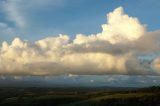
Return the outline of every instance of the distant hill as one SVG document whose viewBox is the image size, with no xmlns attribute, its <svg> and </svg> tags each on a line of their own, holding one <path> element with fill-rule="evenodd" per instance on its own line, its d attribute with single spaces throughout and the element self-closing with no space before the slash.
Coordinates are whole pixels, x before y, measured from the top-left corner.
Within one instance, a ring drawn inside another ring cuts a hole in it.
<svg viewBox="0 0 160 106">
<path fill-rule="evenodd" d="M 62 88 L 0 88 L 0 106 L 51 106 L 160 106 L 160 87 L 156 86 L 152 86 L 154 87 L 142 88 L 123 88 L 110 87 L 92 88 L 88 87 L 76 88 L 78 87 Z"/>
</svg>

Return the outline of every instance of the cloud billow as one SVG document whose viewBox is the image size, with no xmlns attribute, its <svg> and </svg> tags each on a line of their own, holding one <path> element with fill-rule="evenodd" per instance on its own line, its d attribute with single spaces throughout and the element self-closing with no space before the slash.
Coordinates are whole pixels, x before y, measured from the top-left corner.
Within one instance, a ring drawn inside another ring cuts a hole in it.
<svg viewBox="0 0 160 106">
<path fill-rule="evenodd" d="M 136 17 L 130 17 L 126 14 L 124 12 L 122 7 L 117 7 L 114 11 L 107 14 L 107 23 L 102 26 L 102 32 L 97 34 L 87 35 L 80 34 L 76 35 L 75 39 L 71 40 L 68 35 L 60 35 L 56 37 L 49 37 L 34 42 L 24 41 L 19 38 L 15 38 L 10 45 L 4 41 L 0 50 L 0 74 L 7 75 L 61 75 L 65 74 L 86 75 L 103 75 L 110 74 L 133 75 L 160 75 L 159 65 L 160 63 L 158 56 L 150 59 L 146 59 L 144 55 L 152 53 L 153 54 L 159 51 L 160 38 L 159 37 L 160 31 L 147 32 L 145 25 L 142 25 Z"/>
</svg>

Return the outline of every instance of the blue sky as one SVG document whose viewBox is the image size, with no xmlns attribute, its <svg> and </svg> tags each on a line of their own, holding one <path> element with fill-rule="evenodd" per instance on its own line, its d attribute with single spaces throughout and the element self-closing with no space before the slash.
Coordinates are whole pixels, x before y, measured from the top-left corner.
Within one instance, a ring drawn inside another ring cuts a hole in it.
<svg viewBox="0 0 160 106">
<path fill-rule="evenodd" d="M 67 34 L 71 40 L 72 39 L 76 38 L 76 34 L 83 34 L 88 35 L 97 33 L 102 32 L 101 24 L 106 24 L 107 21 L 106 14 L 113 11 L 116 8 L 122 6 L 126 14 L 133 17 L 137 17 L 141 23 L 146 25 L 148 32 L 154 31 L 158 31 L 160 27 L 160 0 L 1 0 L 0 3 L 0 46 L 3 41 L 11 42 L 14 38 L 18 37 L 24 40 L 28 40 L 32 42 L 48 37 L 55 37 L 59 34 Z M 7 76 L 0 74 L 0 84 L 9 85 L 11 84 L 10 81 L 17 82 L 17 85 L 23 83 L 36 85 L 37 83 L 41 86 L 46 85 L 46 86 L 51 85 L 51 86 L 58 85 L 80 85 L 78 84 L 93 86 L 104 86 L 102 85 L 111 86 L 144 86 L 159 85 L 160 80 L 160 76 L 153 76 L 119 75 L 84 75 L 77 76 L 71 75 L 49 76 L 45 77 L 39 76 L 41 77 L 27 76 L 24 77 L 15 75 Z M 139 57 L 145 59 L 148 55 L 145 57 L 142 52 Z M 148 61 L 143 63 L 148 65 Z M 154 57 L 154 58 L 159 57 L 159 55 Z"/>
<path fill-rule="evenodd" d="M 13 40 L 13 38 L 18 36 L 23 39 L 31 40 L 35 40 L 39 39 L 44 38 L 47 36 L 57 36 L 59 33 L 66 34 L 74 38 L 75 34 L 81 33 L 86 34 L 91 34 L 100 32 L 102 30 L 101 27 L 102 24 L 106 23 L 106 14 L 116 8 L 120 6 L 122 6 L 125 10 L 125 12 L 131 16 L 138 17 L 141 23 L 146 24 L 147 24 L 147 28 L 151 31 L 157 30 L 159 28 L 159 24 L 160 14 L 159 12 L 160 2 L 159 0 L 133 0 L 135 1 L 121 0 L 117 1 L 113 0 L 75 0 L 39 0 L 41 1 L 35 0 L 30 0 L 26 1 L 22 0 L 1 0 L 0 3 L 1 10 L 0 13 L 0 22 L 6 24 L 8 29 L 9 28 L 10 28 L 14 31 L 7 32 L 3 32 L 3 28 L 0 29 L 0 40 L 1 42 L 5 40 L 9 41 Z M 10 10 L 6 11 L 8 10 L 5 8 L 10 8 Z M 25 25 L 19 25 L 23 23 Z"/>
</svg>

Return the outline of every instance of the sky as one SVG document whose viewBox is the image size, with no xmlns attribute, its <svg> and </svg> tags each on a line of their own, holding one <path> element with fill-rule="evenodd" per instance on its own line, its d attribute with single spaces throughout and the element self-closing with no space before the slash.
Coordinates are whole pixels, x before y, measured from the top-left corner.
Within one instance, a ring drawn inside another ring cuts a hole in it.
<svg viewBox="0 0 160 106">
<path fill-rule="evenodd" d="M 160 55 L 159 51 L 160 37 L 159 23 L 160 19 L 160 0 L 133 0 L 135 1 L 124 0 L 66 0 L 0 0 L 0 82 L 1 86 L 78 86 L 80 85 L 85 86 L 125 86 L 138 87 L 158 85 L 160 84 Z"/>
</svg>

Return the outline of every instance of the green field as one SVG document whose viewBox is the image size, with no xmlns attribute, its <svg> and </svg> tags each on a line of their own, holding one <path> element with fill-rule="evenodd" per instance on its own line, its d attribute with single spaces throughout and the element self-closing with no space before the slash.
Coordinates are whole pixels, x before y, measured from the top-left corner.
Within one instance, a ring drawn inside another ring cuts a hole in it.
<svg viewBox="0 0 160 106">
<path fill-rule="evenodd" d="M 102 89 L 80 88 L 73 89 L 75 88 L 70 89 L 48 88 L 0 88 L 0 106 L 160 106 L 160 88 L 158 87 L 150 87 L 152 88 L 148 88 L 140 89 L 118 90 L 118 88 L 115 90 L 109 90 L 106 88 Z"/>
</svg>

